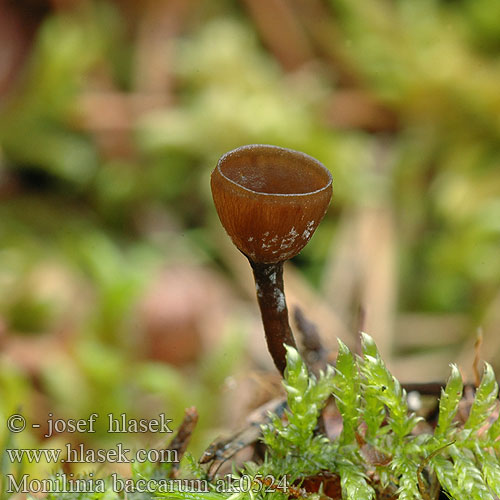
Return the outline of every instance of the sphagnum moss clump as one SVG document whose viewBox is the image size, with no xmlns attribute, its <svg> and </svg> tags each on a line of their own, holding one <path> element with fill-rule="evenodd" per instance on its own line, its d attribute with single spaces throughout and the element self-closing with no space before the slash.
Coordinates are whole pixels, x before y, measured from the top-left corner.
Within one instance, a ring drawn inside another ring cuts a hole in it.
<svg viewBox="0 0 500 500">
<path fill-rule="evenodd" d="M 433 500 L 441 488 L 452 500 L 494 500 L 500 496 L 500 418 L 494 417 L 498 404 L 498 387 L 491 365 L 486 365 L 466 422 L 459 425 L 455 419 L 462 396 L 463 383 L 456 365 L 451 365 L 451 375 L 442 391 L 436 429 L 431 433 L 418 433 L 415 428 L 421 419 L 408 409 L 406 392 L 388 370 L 370 336 L 362 334 L 362 356 L 354 356 L 340 340 L 336 367 L 329 366 L 317 377 L 311 374 L 295 348 L 287 347 L 287 366 L 283 383 L 287 394 L 288 409 L 284 418 L 273 417 L 271 423 L 263 427 L 263 441 L 267 448 L 266 457 L 262 464 L 249 463 L 240 473 L 254 477 L 255 491 L 226 494 L 215 492 L 205 496 L 181 493 L 168 497 L 195 500 L 235 500 L 277 498 L 296 498 L 298 494 L 305 498 L 318 499 L 372 500 L 376 499 Z M 318 417 L 327 399 L 332 395 L 343 420 L 342 433 L 332 441 L 315 431 Z M 334 497 L 308 492 L 302 485 L 311 477 L 336 477 L 339 486 Z M 264 477 L 273 477 L 278 486 L 285 477 L 289 492 L 276 488 L 261 488 Z"/>
</svg>

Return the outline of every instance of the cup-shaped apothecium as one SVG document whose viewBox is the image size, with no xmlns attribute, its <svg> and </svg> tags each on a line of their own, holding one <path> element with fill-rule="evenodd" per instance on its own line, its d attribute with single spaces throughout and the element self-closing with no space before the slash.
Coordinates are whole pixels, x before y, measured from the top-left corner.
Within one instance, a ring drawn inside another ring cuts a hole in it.
<svg viewBox="0 0 500 500">
<path fill-rule="evenodd" d="M 325 214 L 332 195 L 332 178 L 330 172 L 317 160 L 301 152 L 270 145 L 247 145 L 229 152 L 222 156 L 212 174 L 211 181 L 212 194 L 219 218 L 235 245 L 249 260 L 254 272 L 258 299 L 269 349 L 276 365 L 281 372 L 285 370 L 286 352 L 283 344 L 296 346 L 288 322 L 288 313 L 283 289 L 282 268 L 283 262 L 298 254 L 307 243 Z"/>
<path fill-rule="evenodd" d="M 223 155 L 212 175 L 211 183 L 214 202 L 221 221 L 226 230 L 239 250 L 255 262 L 266 263 L 282 262 L 295 256 L 307 243 L 326 212 L 332 193 L 332 180 L 330 172 L 318 161 L 304 153 L 274 146 L 264 145 L 249 145 L 237 149 Z"/>
</svg>

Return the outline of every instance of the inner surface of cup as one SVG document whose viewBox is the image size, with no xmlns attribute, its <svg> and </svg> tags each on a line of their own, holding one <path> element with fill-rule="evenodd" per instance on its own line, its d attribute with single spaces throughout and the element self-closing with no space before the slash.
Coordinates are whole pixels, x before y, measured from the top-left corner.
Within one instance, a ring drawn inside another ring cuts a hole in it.
<svg viewBox="0 0 500 500">
<path fill-rule="evenodd" d="M 303 153 L 275 146 L 259 145 L 252 145 L 239 148 L 228 153 L 220 159 L 218 167 L 222 175 L 227 179 L 243 188 L 256 193 L 278 195 L 294 195 L 309 194 L 327 188 L 331 182 L 330 172 L 318 161 Z"/>
</svg>

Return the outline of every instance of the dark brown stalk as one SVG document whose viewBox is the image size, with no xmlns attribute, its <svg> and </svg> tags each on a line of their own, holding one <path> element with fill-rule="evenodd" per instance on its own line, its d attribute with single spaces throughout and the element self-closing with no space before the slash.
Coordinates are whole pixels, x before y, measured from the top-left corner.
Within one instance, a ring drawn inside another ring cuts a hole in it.
<svg viewBox="0 0 500 500">
<path fill-rule="evenodd" d="M 286 351 L 284 344 L 297 348 L 289 323 L 288 312 L 284 291 L 283 280 L 283 262 L 269 264 L 261 263 L 256 263 L 249 259 L 253 271 L 256 287 L 257 297 L 261 313 L 268 348 L 275 364 L 279 371 L 283 376 L 286 366 Z"/>
</svg>

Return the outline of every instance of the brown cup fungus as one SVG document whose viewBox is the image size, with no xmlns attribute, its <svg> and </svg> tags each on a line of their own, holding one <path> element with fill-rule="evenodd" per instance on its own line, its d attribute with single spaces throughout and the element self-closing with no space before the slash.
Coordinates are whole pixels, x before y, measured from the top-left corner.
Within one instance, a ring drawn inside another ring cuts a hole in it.
<svg viewBox="0 0 500 500">
<path fill-rule="evenodd" d="M 307 243 L 325 214 L 332 195 L 332 178 L 330 172 L 317 160 L 301 152 L 270 145 L 249 145 L 238 148 L 223 155 L 212 173 L 211 180 L 212 193 L 216 209 L 222 224 L 236 246 L 248 259 L 252 267 L 256 284 L 257 295 L 268 346 L 276 366 L 282 374 L 286 366 L 286 352 L 284 345 L 296 346 L 288 321 L 288 313 L 283 286 L 283 262 L 297 255 Z"/>
</svg>

